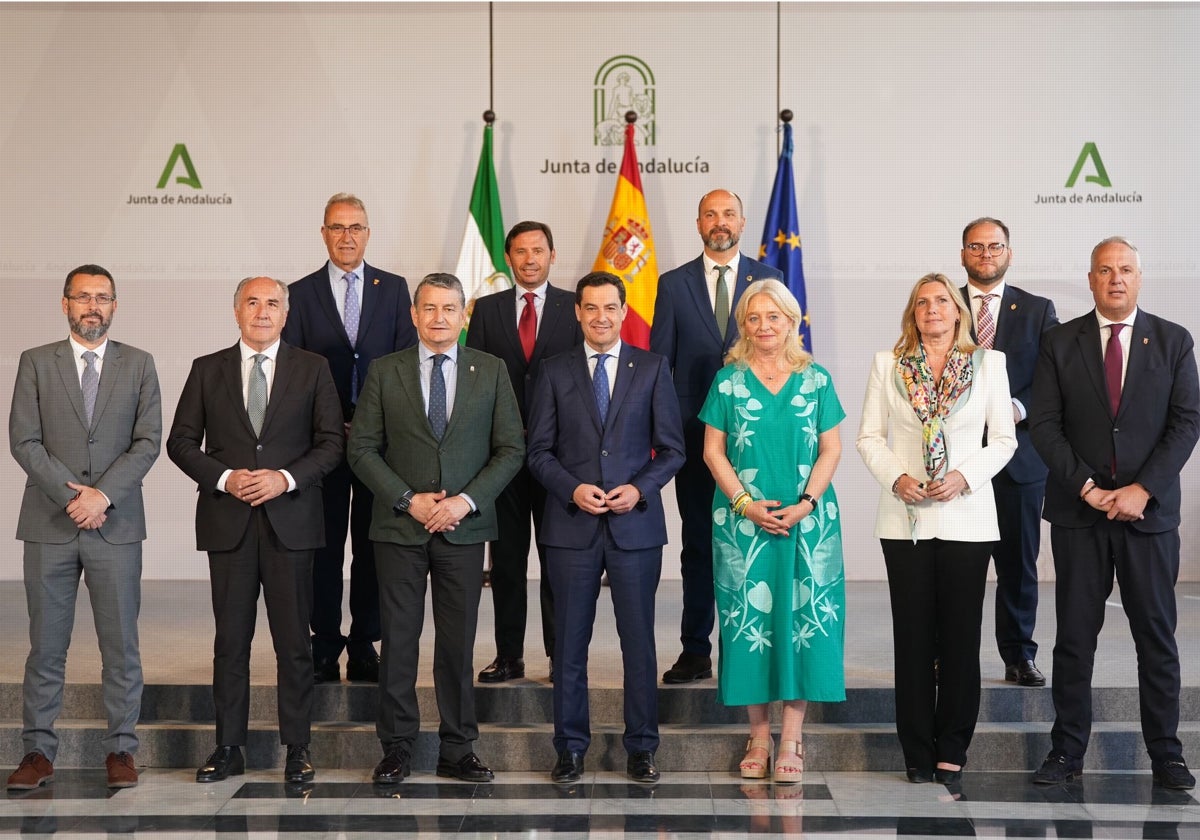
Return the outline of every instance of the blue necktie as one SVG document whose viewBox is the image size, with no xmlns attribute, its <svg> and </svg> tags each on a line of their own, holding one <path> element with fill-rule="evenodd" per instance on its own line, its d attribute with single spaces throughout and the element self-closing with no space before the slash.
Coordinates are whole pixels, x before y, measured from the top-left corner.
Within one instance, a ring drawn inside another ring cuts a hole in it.
<svg viewBox="0 0 1200 840">
<path fill-rule="evenodd" d="M 85 367 L 81 376 L 81 388 L 83 396 L 86 424 L 90 430 L 92 423 L 94 410 L 98 392 L 99 376 L 95 363 L 98 357 L 95 352 L 88 350 L 81 354 L 85 362 Z"/>
<path fill-rule="evenodd" d="M 355 272 L 349 272 L 344 275 L 347 286 L 344 301 L 344 323 L 347 335 L 352 347 L 356 346 L 360 317 L 360 305 L 356 285 L 357 276 Z M 357 359 L 354 359 L 352 368 L 351 399 L 352 404 L 356 404 L 357 400 L 359 383 L 358 378 Z"/>
<path fill-rule="evenodd" d="M 447 399 L 445 381 L 442 366 L 448 357 L 444 354 L 437 354 L 432 357 L 433 367 L 430 380 L 429 395 L 428 417 L 434 436 L 440 441 L 444 434 L 447 423 Z"/>
<path fill-rule="evenodd" d="M 602 424 L 606 423 L 608 409 L 610 402 L 609 384 L 607 371 L 605 363 L 610 354 L 601 353 L 596 355 L 596 364 L 593 376 L 593 389 L 600 417 Z"/>
</svg>

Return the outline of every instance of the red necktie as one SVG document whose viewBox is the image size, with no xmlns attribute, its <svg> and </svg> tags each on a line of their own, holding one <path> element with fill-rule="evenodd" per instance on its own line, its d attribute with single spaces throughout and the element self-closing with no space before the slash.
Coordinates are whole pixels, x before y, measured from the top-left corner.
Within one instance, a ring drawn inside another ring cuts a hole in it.
<svg viewBox="0 0 1200 840">
<path fill-rule="evenodd" d="M 1122 323 L 1112 323 L 1110 327 L 1110 336 L 1107 342 L 1104 357 L 1104 366 L 1111 413 L 1115 419 L 1118 412 L 1121 397 L 1122 385 L 1123 352 L 1119 337 L 1120 332 L 1126 325 Z"/>
<path fill-rule="evenodd" d="M 525 358 L 527 362 L 532 358 L 536 336 L 536 325 L 535 294 L 527 291 L 523 296 L 525 304 L 518 321 L 518 331 Z"/>
</svg>

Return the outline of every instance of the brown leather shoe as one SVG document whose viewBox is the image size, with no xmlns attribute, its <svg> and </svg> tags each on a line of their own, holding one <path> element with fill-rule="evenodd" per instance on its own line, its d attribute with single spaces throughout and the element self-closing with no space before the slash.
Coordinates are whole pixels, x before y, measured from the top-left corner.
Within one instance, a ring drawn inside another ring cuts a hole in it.
<svg viewBox="0 0 1200 840">
<path fill-rule="evenodd" d="M 138 774 L 134 758 L 129 752 L 109 753 L 106 759 L 107 783 L 107 788 L 127 788 L 136 786 L 138 782 Z"/>
<path fill-rule="evenodd" d="M 40 752 L 33 751 L 26 754 L 21 761 L 17 769 L 8 777 L 7 784 L 8 790 L 32 790 L 54 780 L 54 771 L 52 763 Z"/>
</svg>

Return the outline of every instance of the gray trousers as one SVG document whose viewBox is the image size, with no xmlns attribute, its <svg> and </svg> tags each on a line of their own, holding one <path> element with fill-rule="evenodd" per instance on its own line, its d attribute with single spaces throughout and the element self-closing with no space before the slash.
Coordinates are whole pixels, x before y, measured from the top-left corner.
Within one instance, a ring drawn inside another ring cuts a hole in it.
<svg viewBox="0 0 1200 840">
<path fill-rule="evenodd" d="M 140 609 L 141 542 L 116 545 L 107 543 L 97 530 L 80 531 L 75 539 L 64 544 L 24 542 L 24 578 L 29 619 L 30 652 L 26 661 L 23 694 L 23 744 L 26 752 L 39 751 L 53 763 L 60 742 L 53 727 L 61 711 L 67 653 L 72 633 L 80 576 L 87 585 L 102 662 L 102 688 L 109 728 L 102 743 L 107 753 L 136 752 L 139 743 L 134 729 L 139 718 L 143 684 L 137 622 Z"/>
</svg>

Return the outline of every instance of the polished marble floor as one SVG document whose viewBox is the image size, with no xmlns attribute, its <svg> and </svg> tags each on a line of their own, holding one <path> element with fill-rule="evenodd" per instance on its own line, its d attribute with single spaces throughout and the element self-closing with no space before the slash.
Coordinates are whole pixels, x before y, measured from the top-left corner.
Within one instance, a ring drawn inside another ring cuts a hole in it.
<svg viewBox="0 0 1200 840">
<path fill-rule="evenodd" d="M 765 834 L 800 838 L 963 837 L 1114 838 L 1200 839 L 1200 802 L 1192 794 L 1156 789 L 1147 773 L 1092 774 L 1065 786 L 1044 788 L 1030 784 L 1028 773 L 966 772 L 961 787 L 910 784 L 899 774 L 809 772 L 800 786 L 776 786 L 715 773 L 668 773 L 658 785 L 637 785 L 612 772 L 589 772 L 579 785 L 555 786 L 542 774 L 507 773 L 490 785 L 461 784 L 418 773 L 393 788 L 374 787 L 364 771 L 325 771 L 310 785 L 290 787 L 279 782 L 277 774 L 260 771 L 212 785 L 194 784 L 191 770 L 146 770 L 138 787 L 116 792 L 105 790 L 103 770 L 60 770 L 53 784 L 25 794 L 9 792 L 0 806 L 0 833 L 63 834 L 73 837 L 148 836 L 159 838 L 340 838 L 457 836 L 499 838 L 639 838 L 685 836 L 729 838 Z"/>
</svg>

